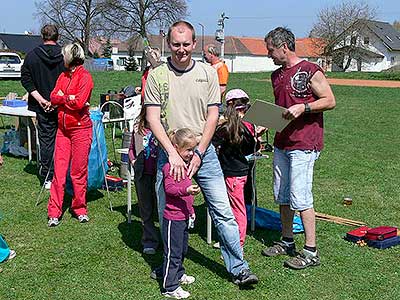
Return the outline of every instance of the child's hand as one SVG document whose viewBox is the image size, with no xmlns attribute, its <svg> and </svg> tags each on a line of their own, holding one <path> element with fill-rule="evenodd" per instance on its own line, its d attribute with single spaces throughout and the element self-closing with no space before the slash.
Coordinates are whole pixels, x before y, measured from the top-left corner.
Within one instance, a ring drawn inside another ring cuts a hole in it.
<svg viewBox="0 0 400 300">
<path fill-rule="evenodd" d="M 265 133 L 268 129 L 268 128 L 261 126 L 256 126 L 255 129 L 257 137 L 260 136 Z"/>
<path fill-rule="evenodd" d="M 189 216 L 192 220 L 193 218 L 193 222 L 196 218 L 196 214 L 194 213 Z"/>
<path fill-rule="evenodd" d="M 200 189 L 198 185 L 192 185 L 187 188 L 187 193 L 191 195 L 197 195 L 200 191 Z"/>
</svg>

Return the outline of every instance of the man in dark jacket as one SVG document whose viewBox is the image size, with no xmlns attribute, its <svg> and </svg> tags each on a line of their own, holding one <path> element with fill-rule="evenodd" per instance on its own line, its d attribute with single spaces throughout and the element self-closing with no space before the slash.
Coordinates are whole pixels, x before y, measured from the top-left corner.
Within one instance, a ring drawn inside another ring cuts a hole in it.
<svg viewBox="0 0 400 300">
<path fill-rule="evenodd" d="M 29 94 L 28 103 L 28 109 L 35 112 L 37 116 L 40 151 L 39 155 L 40 161 L 39 175 L 45 178 L 45 187 L 50 190 L 51 182 L 53 175 L 53 156 L 55 140 L 57 129 L 57 112 L 55 108 L 51 106 L 50 99 L 50 94 L 54 87 L 58 77 L 65 69 L 60 47 L 57 43 L 59 35 L 56 25 L 45 25 L 41 30 L 41 34 L 44 44 L 37 47 L 27 54 L 21 70 L 21 82 L 23 86 Z"/>
</svg>

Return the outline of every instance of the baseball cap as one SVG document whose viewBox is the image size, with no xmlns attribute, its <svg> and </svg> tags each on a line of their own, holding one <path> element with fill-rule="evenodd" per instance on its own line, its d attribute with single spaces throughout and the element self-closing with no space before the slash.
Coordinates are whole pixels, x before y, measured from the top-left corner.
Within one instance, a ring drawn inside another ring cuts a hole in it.
<svg viewBox="0 0 400 300">
<path fill-rule="evenodd" d="M 225 101 L 228 102 L 234 99 L 246 98 L 249 99 L 249 97 L 246 92 L 245 92 L 241 89 L 233 89 L 229 91 L 228 91 L 225 96 Z"/>
</svg>

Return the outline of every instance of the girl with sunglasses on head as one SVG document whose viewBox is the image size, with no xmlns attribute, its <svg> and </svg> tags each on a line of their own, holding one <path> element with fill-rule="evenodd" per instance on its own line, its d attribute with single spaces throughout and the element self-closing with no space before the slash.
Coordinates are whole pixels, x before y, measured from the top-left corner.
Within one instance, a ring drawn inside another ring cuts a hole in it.
<svg viewBox="0 0 400 300">
<path fill-rule="evenodd" d="M 226 95 L 226 108 L 223 121 L 217 128 L 212 141 L 216 149 L 223 173 L 224 173 L 225 181 L 232 211 L 238 224 L 240 236 L 240 244 L 243 250 L 246 234 L 247 222 L 246 209 L 244 195 L 244 188 L 248 177 L 249 169 L 249 164 L 245 156 L 255 153 L 261 147 L 257 141 L 255 126 L 252 124 L 242 120 L 245 113 L 250 108 L 248 95 L 242 89 L 232 89 Z"/>
</svg>

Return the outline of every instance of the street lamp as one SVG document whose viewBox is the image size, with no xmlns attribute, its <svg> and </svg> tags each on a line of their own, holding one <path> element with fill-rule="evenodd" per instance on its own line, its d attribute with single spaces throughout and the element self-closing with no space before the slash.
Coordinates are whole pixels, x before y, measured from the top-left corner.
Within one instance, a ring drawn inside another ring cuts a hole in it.
<svg viewBox="0 0 400 300">
<path fill-rule="evenodd" d="M 202 49 L 201 53 L 202 57 L 202 62 L 206 61 L 205 60 L 204 55 L 204 25 L 201 23 L 199 23 L 197 24 L 201 26 L 201 45 Z"/>
</svg>

